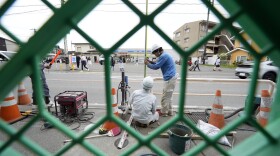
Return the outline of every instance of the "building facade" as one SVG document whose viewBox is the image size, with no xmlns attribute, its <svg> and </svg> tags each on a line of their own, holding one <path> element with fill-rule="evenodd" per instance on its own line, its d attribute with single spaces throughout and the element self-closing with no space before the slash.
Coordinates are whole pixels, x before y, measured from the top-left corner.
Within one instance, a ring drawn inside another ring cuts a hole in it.
<svg viewBox="0 0 280 156">
<path fill-rule="evenodd" d="M 243 63 L 247 61 L 253 61 L 254 59 L 254 58 L 249 52 L 245 46 L 238 40 L 235 40 L 234 49 L 232 50 L 227 52 L 227 54 L 229 57 L 229 64 L 238 64 Z M 248 34 L 243 31 L 240 32 L 241 35 L 252 48 L 253 49 L 257 52 L 260 52 L 260 49 L 258 45 L 252 40 Z M 268 57 L 264 57 L 260 60 L 263 61 L 265 61 L 269 59 Z"/>
<path fill-rule="evenodd" d="M 200 40 L 205 37 L 207 33 L 211 32 L 213 29 L 218 23 L 213 22 L 209 21 L 208 23 L 204 20 L 199 20 L 201 21 L 196 21 L 188 23 L 186 23 L 176 30 L 173 34 L 173 41 L 179 45 L 183 50 L 186 50 L 194 45 Z M 203 56 L 207 63 L 208 57 L 221 53 L 225 53 L 233 49 L 234 47 L 234 41 L 230 32 L 226 30 L 223 30 L 217 34 L 212 38 L 205 44 L 204 44 L 193 53 L 191 57 L 194 59 L 194 58 L 198 57 L 202 58 Z M 208 29 L 207 27 L 208 24 Z"/>
<path fill-rule="evenodd" d="M 94 53 L 98 54 L 98 51 L 97 53 L 96 48 L 88 43 L 70 43 L 74 46 L 75 52 L 82 53 Z"/>
<path fill-rule="evenodd" d="M 143 63 L 143 62 L 145 58 L 145 49 L 143 48 L 118 48 L 118 49 L 114 51 L 113 57 L 120 57 L 118 58 L 124 57 L 127 61 L 128 62 L 134 62 L 138 59 L 139 63 Z M 72 53 L 84 54 L 90 56 L 94 58 L 97 58 L 97 60 L 101 57 L 103 57 L 101 53 L 88 43 L 72 43 L 73 47 L 74 45 L 74 50 Z M 179 60 L 179 55 L 172 49 L 165 49 L 163 50 L 169 53 L 170 53 L 174 60 L 174 61 Z M 156 57 L 152 54 L 150 49 L 147 49 L 146 57 L 153 59 Z"/>
<path fill-rule="evenodd" d="M 19 45 L 15 42 L 11 40 L 0 37 L 0 50 L 3 51 L 17 51 L 19 49 Z"/>
</svg>

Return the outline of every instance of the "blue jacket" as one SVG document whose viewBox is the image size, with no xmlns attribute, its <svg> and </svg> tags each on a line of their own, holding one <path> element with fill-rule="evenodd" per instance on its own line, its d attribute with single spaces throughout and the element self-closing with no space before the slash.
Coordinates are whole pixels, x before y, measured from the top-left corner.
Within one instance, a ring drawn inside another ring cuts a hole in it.
<svg viewBox="0 0 280 156">
<path fill-rule="evenodd" d="M 164 81 L 168 81 L 169 80 L 173 77 L 174 77 L 176 73 L 176 69 L 174 61 L 170 54 L 166 53 L 168 52 L 163 52 L 159 57 L 156 63 L 154 64 L 149 63 L 147 66 L 151 69 L 156 70 L 160 68 L 161 68 L 161 69 L 163 76 Z"/>
</svg>

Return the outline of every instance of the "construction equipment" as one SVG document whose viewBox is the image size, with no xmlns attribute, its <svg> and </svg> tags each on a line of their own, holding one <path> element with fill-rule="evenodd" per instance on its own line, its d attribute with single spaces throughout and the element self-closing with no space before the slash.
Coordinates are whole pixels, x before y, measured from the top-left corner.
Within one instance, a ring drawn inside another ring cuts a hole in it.
<svg viewBox="0 0 280 156">
<path fill-rule="evenodd" d="M 18 87 L 18 105 L 27 105 L 31 104 L 31 99 L 28 94 L 26 89 L 23 83 L 21 82 Z"/>
<path fill-rule="evenodd" d="M 121 138 L 117 139 L 115 143 L 117 144 L 117 148 L 120 149 L 122 149 L 126 140 L 127 140 L 127 138 L 128 134 L 125 130 L 124 133 L 123 133 Z M 130 126 L 133 119 L 133 118 L 132 114 L 127 122 L 127 125 Z"/>
<path fill-rule="evenodd" d="M 60 112 L 61 116 L 66 117 L 76 117 L 81 115 L 85 112 L 88 107 L 87 92 L 85 91 L 67 91 L 60 93 L 54 97 L 55 107 L 55 112 L 57 117 L 58 115 L 57 104 L 59 104 Z"/>
<path fill-rule="evenodd" d="M 210 114 L 210 116 L 208 122 L 208 123 L 217 127 L 220 129 L 222 129 L 225 125 L 224 115 L 223 110 L 223 105 L 221 101 L 221 91 L 219 90 L 217 90 L 215 95 L 214 102 L 212 106 L 212 110 Z"/>
<path fill-rule="evenodd" d="M 259 112 L 256 117 L 258 122 L 259 122 L 262 127 L 265 127 L 268 123 L 268 119 L 270 111 L 272 100 L 270 94 L 268 90 L 262 90 L 261 95 L 261 103 L 260 107 Z"/>
<path fill-rule="evenodd" d="M 123 112 L 127 110 L 128 104 L 128 98 L 130 95 L 130 93 L 128 89 L 130 88 L 128 84 L 128 78 L 129 77 L 125 76 L 125 72 L 123 70 L 122 73 L 122 79 L 120 83 L 119 84 L 117 94 L 117 103 L 119 103 L 118 96 L 118 92 L 120 89 L 122 94 L 121 99 L 121 104 L 118 108 L 122 110 Z"/>
<path fill-rule="evenodd" d="M 0 118 L 9 123 L 12 123 L 17 121 L 23 118 L 23 117 L 20 113 L 17 103 L 13 94 L 13 92 L 10 92 L 6 97 L 4 100 L 5 101 L 0 102 Z"/>
<path fill-rule="evenodd" d="M 88 139 L 100 137 L 105 136 L 111 137 L 118 136 L 121 132 L 121 131 L 120 127 L 116 127 L 114 128 L 109 131 L 107 132 L 109 133 L 99 135 L 89 136 L 84 138 L 84 139 Z M 73 140 L 64 140 L 64 143 L 70 142 Z"/>
<path fill-rule="evenodd" d="M 62 51 L 59 49 L 57 52 L 57 53 L 54 57 L 50 63 L 50 66 L 54 63 L 57 58 L 61 53 Z"/>
<path fill-rule="evenodd" d="M 99 132 L 99 134 L 104 134 L 108 132 L 110 130 L 116 127 L 118 127 L 118 126 L 115 122 L 111 121 L 107 121 L 100 127 Z M 112 88 L 113 103 L 112 106 L 115 116 L 119 117 L 117 116 L 119 116 L 117 105 L 118 105 L 117 101 L 116 92 L 115 88 Z"/>
</svg>

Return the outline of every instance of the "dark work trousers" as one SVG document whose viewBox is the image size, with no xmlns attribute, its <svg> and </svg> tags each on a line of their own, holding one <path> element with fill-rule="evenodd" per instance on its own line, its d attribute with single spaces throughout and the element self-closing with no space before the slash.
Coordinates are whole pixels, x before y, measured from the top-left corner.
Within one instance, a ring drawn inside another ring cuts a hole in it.
<svg viewBox="0 0 280 156">
<path fill-rule="evenodd" d="M 196 69 L 197 67 L 200 72 L 200 69 L 198 63 L 194 68 L 193 70 L 195 71 Z"/>
<path fill-rule="evenodd" d="M 43 94 L 45 102 L 46 103 L 48 104 L 50 101 L 50 99 L 49 88 L 47 84 L 45 75 L 44 70 L 44 64 L 42 63 L 41 62 L 40 67 L 41 71 L 40 76 L 42 82 L 43 88 Z M 32 76 L 30 76 L 32 83 L 32 88 L 33 92 L 32 95 L 33 103 L 34 105 L 38 104 L 36 102 L 36 93 L 34 89 L 35 87 L 33 83 Z"/>
<path fill-rule="evenodd" d="M 83 71 L 83 68 L 88 69 L 86 66 L 87 62 L 86 64 L 86 60 L 82 60 L 81 63 L 82 63 L 82 67 L 81 67 Z"/>
</svg>

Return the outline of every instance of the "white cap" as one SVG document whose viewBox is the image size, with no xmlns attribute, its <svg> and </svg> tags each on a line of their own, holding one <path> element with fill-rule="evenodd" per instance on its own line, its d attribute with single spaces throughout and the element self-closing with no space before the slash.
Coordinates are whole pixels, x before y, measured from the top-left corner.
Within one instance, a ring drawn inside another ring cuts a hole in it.
<svg viewBox="0 0 280 156">
<path fill-rule="evenodd" d="M 152 47 L 151 51 L 153 54 L 153 50 L 154 51 L 160 48 L 161 47 L 156 44 L 155 43 Z"/>
<path fill-rule="evenodd" d="M 145 77 L 143 80 L 143 89 L 149 90 L 152 89 L 153 85 L 153 81 L 154 82 L 152 77 L 148 76 L 149 77 Z"/>
</svg>

